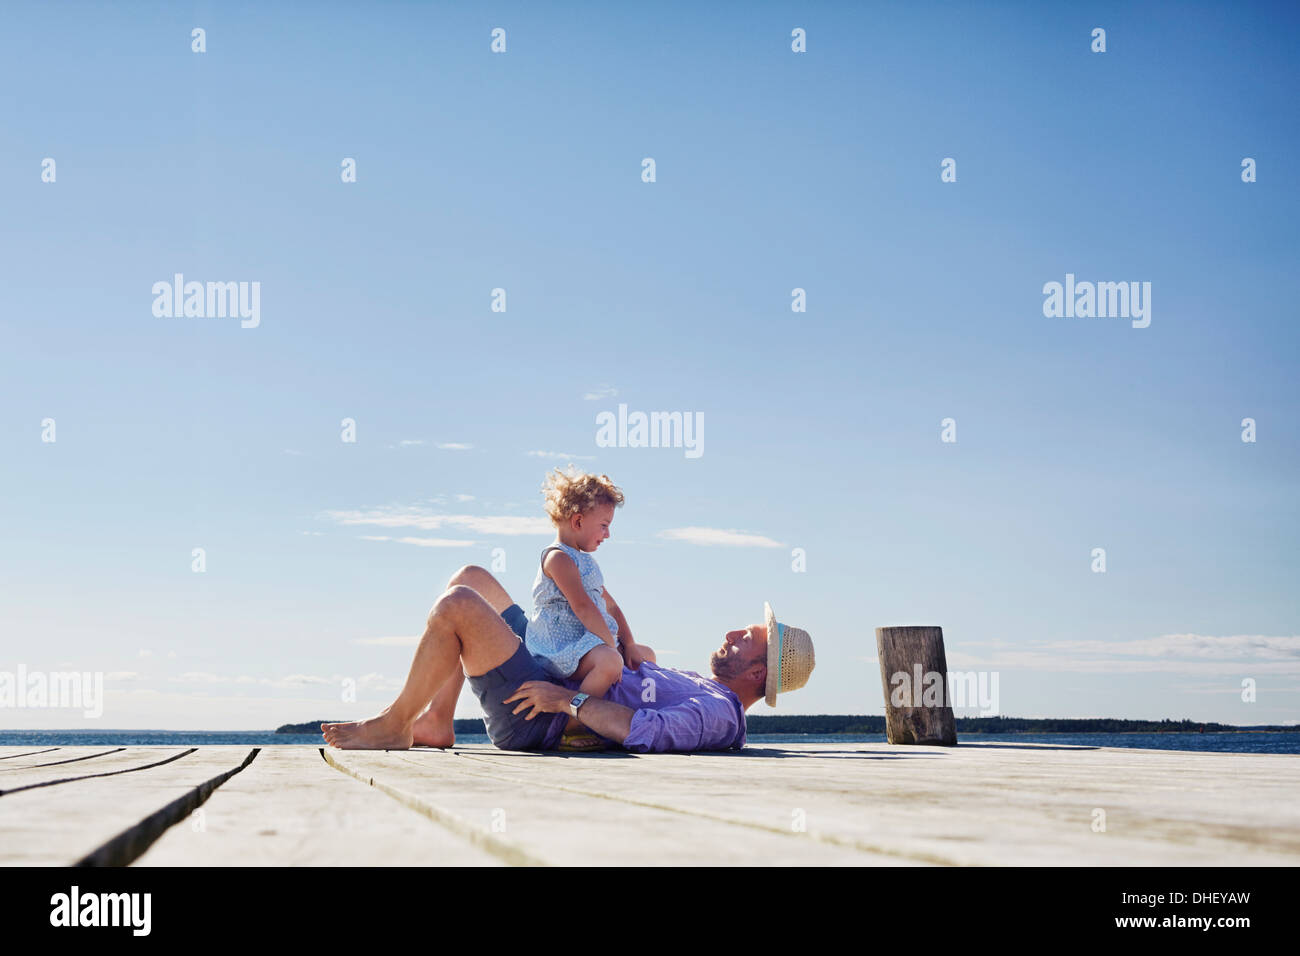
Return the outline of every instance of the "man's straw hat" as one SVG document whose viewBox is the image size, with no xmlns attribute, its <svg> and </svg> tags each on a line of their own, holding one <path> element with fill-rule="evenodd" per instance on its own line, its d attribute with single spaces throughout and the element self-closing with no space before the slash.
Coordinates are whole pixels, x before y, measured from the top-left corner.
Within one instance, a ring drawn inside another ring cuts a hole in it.
<svg viewBox="0 0 1300 956">
<path fill-rule="evenodd" d="M 815 665 L 813 645 L 809 634 L 802 629 L 778 622 L 769 604 L 764 602 L 765 623 L 767 632 L 767 670 L 765 703 L 774 708 L 778 694 L 798 689 L 806 684 Z"/>
</svg>

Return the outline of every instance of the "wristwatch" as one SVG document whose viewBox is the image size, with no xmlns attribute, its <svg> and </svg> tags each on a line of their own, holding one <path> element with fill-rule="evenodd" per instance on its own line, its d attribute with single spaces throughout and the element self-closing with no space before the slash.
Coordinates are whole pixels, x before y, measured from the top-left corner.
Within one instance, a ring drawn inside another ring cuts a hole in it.
<svg viewBox="0 0 1300 956">
<path fill-rule="evenodd" d="M 569 712 L 572 717 L 578 717 L 578 711 L 584 702 L 588 699 L 589 695 L 585 693 L 578 693 L 569 701 Z"/>
</svg>

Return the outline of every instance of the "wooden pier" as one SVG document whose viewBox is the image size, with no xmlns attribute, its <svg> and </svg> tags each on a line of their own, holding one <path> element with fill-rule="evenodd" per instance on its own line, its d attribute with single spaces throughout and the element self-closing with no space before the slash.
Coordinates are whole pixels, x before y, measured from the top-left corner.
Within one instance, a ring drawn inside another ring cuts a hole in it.
<svg viewBox="0 0 1300 956">
<path fill-rule="evenodd" d="M 579 755 L 504 752 L 485 745 L 403 752 L 347 752 L 309 747 L 0 747 L 0 864 L 9 865 L 663 865 L 1296 865 L 1300 860 L 1300 759 L 1287 755 L 1224 754 L 1028 744 L 1008 742 L 901 748 L 883 743 L 758 744 L 732 754 L 636 755 L 619 752 Z"/>
</svg>

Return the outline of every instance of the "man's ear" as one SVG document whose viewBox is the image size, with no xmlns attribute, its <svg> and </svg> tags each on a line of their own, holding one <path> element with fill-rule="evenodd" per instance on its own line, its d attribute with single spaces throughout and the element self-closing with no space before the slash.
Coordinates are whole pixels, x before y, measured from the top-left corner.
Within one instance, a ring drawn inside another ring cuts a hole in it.
<svg viewBox="0 0 1300 956">
<path fill-rule="evenodd" d="M 767 670 L 766 661 L 757 663 L 750 668 L 750 675 L 760 689 L 766 686 Z"/>
</svg>

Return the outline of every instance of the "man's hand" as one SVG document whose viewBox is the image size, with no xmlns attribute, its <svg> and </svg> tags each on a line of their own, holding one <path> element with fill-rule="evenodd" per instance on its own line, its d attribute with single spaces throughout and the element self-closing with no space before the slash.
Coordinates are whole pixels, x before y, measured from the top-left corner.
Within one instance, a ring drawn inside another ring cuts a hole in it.
<svg viewBox="0 0 1300 956">
<path fill-rule="evenodd" d="M 647 645 L 632 643 L 621 646 L 627 668 L 637 670 L 643 662 L 658 663 L 654 651 Z"/>
<path fill-rule="evenodd" d="M 568 713 L 569 703 L 578 692 L 545 681 L 529 681 L 520 685 L 513 695 L 505 699 L 504 703 L 520 701 L 519 705 L 513 710 L 513 714 L 518 714 L 526 708 L 531 707 L 531 712 L 526 715 L 526 720 L 531 720 L 540 713 Z"/>
</svg>

